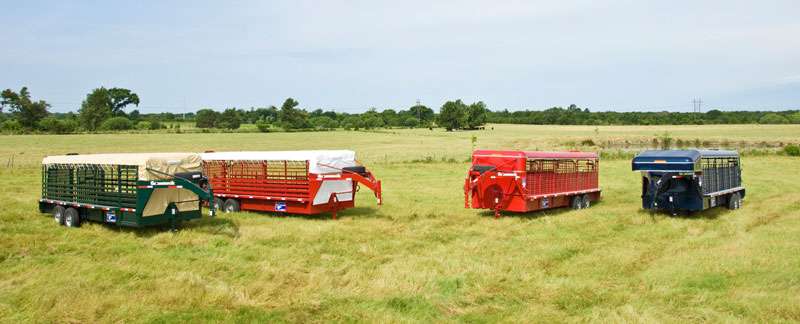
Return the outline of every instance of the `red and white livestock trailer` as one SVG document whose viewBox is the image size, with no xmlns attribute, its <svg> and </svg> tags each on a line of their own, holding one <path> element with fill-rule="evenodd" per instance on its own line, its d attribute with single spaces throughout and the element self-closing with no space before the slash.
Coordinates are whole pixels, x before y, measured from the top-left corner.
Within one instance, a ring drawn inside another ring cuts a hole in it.
<svg viewBox="0 0 800 324">
<path fill-rule="evenodd" d="M 588 208 L 592 202 L 600 199 L 601 190 L 598 182 L 599 158 L 596 153 L 582 152 L 499 151 L 495 150 L 477 150 L 473 152 L 472 164 L 465 182 L 465 207 L 470 208 L 495 210 L 495 217 L 499 217 L 500 211 L 527 212 L 551 208 L 570 206 L 575 209 Z"/>
<path fill-rule="evenodd" d="M 201 154 L 204 174 L 208 179 L 215 196 L 214 203 L 225 212 L 244 210 L 312 215 L 330 211 L 335 220 L 338 210 L 354 207 L 355 195 L 361 185 L 370 189 L 376 197 L 378 205 L 382 204 L 381 182 L 356 160 L 354 151 L 346 150 L 318 151 L 262 151 L 240 152 L 210 152 Z"/>
</svg>

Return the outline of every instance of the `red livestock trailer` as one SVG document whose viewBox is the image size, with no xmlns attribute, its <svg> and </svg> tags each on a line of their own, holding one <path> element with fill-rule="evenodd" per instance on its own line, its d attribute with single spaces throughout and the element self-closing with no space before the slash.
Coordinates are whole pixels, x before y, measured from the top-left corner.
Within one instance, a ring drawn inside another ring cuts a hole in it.
<svg viewBox="0 0 800 324">
<path fill-rule="evenodd" d="M 245 210 L 312 215 L 330 211 L 335 220 L 338 210 L 354 207 L 355 195 L 361 185 L 370 189 L 377 199 L 378 205 L 382 203 L 381 183 L 363 166 L 356 161 L 354 151 L 334 150 L 332 151 L 284 151 L 262 152 L 211 152 L 201 154 L 204 174 L 208 179 L 215 196 L 214 202 L 222 211 L 231 212 Z"/>
<path fill-rule="evenodd" d="M 477 150 L 473 152 L 472 164 L 465 182 L 465 208 L 490 209 L 495 211 L 495 217 L 499 217 L 501 211 L 526 212 L 544 209 L 569 206 L 576 209 L 586 208 L 590 206 L 591 202 L 599 200 L 601 191 L 598 181 L 599 159 L 597 153 L 581 152 L 552 152 Z"/>
</svg>

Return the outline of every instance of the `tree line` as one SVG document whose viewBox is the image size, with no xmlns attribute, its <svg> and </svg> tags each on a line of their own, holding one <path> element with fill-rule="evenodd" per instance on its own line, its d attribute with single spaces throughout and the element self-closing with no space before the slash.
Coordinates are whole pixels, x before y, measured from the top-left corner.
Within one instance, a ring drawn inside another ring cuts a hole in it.
<svg viewBox="0 0 800 324">
<path fill-rule="evenodd" d="M 617 112 L 613 111 L 599 112 L 592 112 L 585 108 L 581 109 L 575 105 L 571 105 L 566 108 L 554 107 L 544 110 L 528 110 L 511 112 L 507 110 L 488 112 L 487 122 L 492 123 L 518 124 L 587 125 L 691 125 L 714 124 L 800 124 L 800 112 L 796 110 L 776 111 L 724 111 L 713 109 L 703 113 L 681 112 Z"/>
<path fill-rule="evenodd" d="M 445 102 L 439 109 L 439 113 L 424 105 L 418 104 L 405 109 L 370 109 L 363 113 L 348 113 L 331 110 L 301 108 L 299 101 L 288 97 L 280 106 L 254 107 L 247 109 L 228 108 L 221 111 L 205 108 L 193 113 L 177 114 L 168 112 L 143 114 L 136 109 L 126 112 L 127 108 L 138 107 L 141 98 L 130 89 L 98 87 L 87 94 L 77 112 L 53 113 L 49 111 L 50 105 L 44 100 L 33 98 L 28 88 L 24 87 L 17 91 L 7 89 L 2 92 L 0 104 L 0 131 L 7 133 L 26 133 L 35 132 L 60 134 L 82 132 L 140 130 L 156 130 L 169 127 L 180 129 L 180 122 L 193 122 L 196 128 L 207 129 L 238 130 L 243 124 L 254 124 L 258 130 L 264 132 L 344 129 L 349 130 L 384 128 L 427 128 L 440 127 L 449 131 L 479 129 L 487 123 L 579 125 L 657 125 L 680 124 L 800 124 L 800 112 L 793 110 L 776 112 L 758 111 L 729 111 L 711 110 L 705 113 L 660 112 L 592 112 L 588 109 L 571 105 L 566 108 L 554 107 L 544 110 L 505 111 L 490 111 L 482 101 L 468 104 L 459 99 Z"/>
</svg>

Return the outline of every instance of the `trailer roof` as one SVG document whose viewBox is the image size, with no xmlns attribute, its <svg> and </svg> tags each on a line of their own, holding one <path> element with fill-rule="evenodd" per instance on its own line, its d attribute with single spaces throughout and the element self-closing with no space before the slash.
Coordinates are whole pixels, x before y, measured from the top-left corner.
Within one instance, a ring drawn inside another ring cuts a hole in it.
<svg viewBox="0 0 800 324">
<path fill-rule="evenodd" d="M 102 154 L 70 155 L 47 156 L 42 160 L 42 165 L 63 164 L 98 165 L 126 165 L 138 167 L 138 178 L 141 180 L 154 180 L 168 178 L 163 174 L 172 174 L 180 172 L 198 172 L 202 171 L 201 160 L 199 155 L 195 153 L 119 153 L 115 154 Z"/>
<path fill-rule="evenodd" d="M 491 157 L 510 157 L 515 158 L 538 159 L 597 159 L 599 154 L 592 152 L 566 151 L 559 152 L 545 151 L 522 151 L 500 150 L 477 150 L 473 152 L 473 156 L 482 157 L 480 156 Z"/>
<path fill-rule="evenodd" d="M 647 150 L 638 154 L 635 159 L 640 158 L 687 158 L 696 161 L 700 158 L 707 157 L 737 157 L 739 156 L 738 152 L 729 150 Z"/>
<path fill-rule="evenodd" d="M 317 174 L 334 173 L 339 173 L 342 168 L 347 167 L 357 166 L 355 152 L 350 150 L 309 150 L 305 151 L 248 151 L 216 152 L 204 153 L 200 154 L 202 160 L 207 161 L 217 160 L 232 161 L 309 161 L 309 172 Z"/>
</svg>

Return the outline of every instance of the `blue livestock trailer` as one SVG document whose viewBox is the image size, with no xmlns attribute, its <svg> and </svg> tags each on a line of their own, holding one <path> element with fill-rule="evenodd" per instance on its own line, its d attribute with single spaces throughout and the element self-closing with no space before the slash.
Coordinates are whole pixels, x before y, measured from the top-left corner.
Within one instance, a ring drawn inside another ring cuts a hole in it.
<svg viewBox="0 0 800 324">
<path fill-rule="evenodd" d="M 742 184 L 739 154 L 735 151 L 719 150 L 648 150 L 637 155 L 632 162 L 632 170 L 642 172 L 642 205 L 644 209 L 655 210 L 665 210 L 676 216 L 679 212 L 690 212 L 699 211 L 718 206 L 725 206 L 729 209 L 737 209 L 741 207 L 742 201 L 745 196 L 745 189 Z"/>
</svg>

